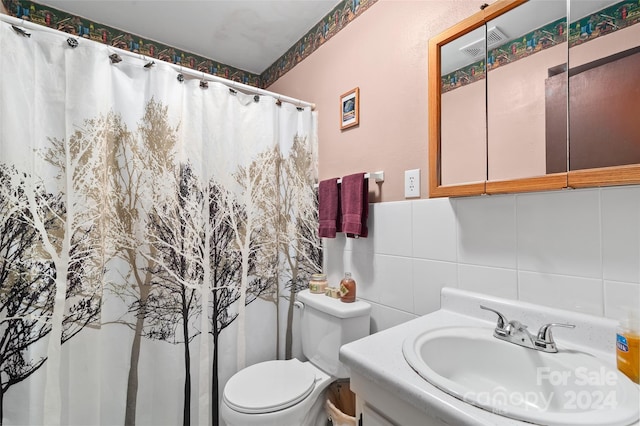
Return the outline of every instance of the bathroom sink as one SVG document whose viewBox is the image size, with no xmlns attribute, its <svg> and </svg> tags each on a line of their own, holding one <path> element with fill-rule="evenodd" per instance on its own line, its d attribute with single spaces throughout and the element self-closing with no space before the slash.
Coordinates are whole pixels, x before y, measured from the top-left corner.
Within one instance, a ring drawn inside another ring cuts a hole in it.
<svg viewBox="0 0 640 426">
<path fill-rule="evenodd" d="M 414 333 L 405 339 L 402 350 L 407 363 L 423 378 L 441 390 L 465 402 L 503 416 L 536 424 L 569 425 L 628 425 L 638 420 L 640 400 L 639 388 L 613 366 L 590 354 L 559 344 L 558 353 L 546 353 L 493 338 L 493 329 L 480 327 L 443 327 Z"/>
</svg>

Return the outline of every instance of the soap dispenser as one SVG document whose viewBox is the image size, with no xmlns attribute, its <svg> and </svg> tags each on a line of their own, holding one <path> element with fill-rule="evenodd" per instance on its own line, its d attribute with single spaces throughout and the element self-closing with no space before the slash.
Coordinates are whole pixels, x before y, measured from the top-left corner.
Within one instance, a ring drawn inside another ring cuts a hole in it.
<svg viewBox="0 0 640 426">
<path fill-rule="evenodd" d="M 616 341 L 616 350 L 617 368 L 634 382 L 640 384 L 640 320 L 635 312 L 631 312 L 628 316 L 626 320 L 621 321 L 617 330 Z"/>
<path fill-rule="evenodd" d="M 341 296 L 340 300 L 343 302 L 350 303 L 355 302 L 356 298 L 356 283 L 352 276 L 350 272 L 345 272 L 345 276 L 340 283 L 340 292 Z"/>
</svg>

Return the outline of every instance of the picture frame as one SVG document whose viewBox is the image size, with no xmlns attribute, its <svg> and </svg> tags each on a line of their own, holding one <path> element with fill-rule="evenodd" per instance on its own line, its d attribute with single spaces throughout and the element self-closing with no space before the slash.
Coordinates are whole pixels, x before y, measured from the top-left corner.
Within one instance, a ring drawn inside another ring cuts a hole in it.
<svg viewBox="0 0 640 426">
<path fill-rule="evenodd" d="M 342 130 L 359 125 L 359 86 L 339 96 L 340 98 L 340 129 Z"/>
</svg>

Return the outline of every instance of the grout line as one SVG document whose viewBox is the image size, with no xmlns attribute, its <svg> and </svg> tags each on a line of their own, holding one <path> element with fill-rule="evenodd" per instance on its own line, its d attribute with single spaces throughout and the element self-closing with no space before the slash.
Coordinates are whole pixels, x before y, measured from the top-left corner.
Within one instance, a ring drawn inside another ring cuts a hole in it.
<svg viewBox="0 0 640 426">
<path fill-rule="evenodd" d="M 602 306 L 601 315 L 605 317 L 606 311 L 606 296 L 604 274 L 604 249 L 603 244 L 604 240 L 603 236 L 604 230 L 603 231 L 602 196 L 602 188 L 598 188 L 598 210 L 599 242 L 600 268 L 601 290 L 601 294 Z"/>
<path fill-rule="evenodd" d="M 449 199 L 452 204 L 452 208 L 455 224 L 454 234 L 455 242 L 455 248 L 456 252 L 455 256 L 456 272 L 456 278 L 455 282 L 456 284 L 456 288 L 460 288 L 460 276 L 459 269 L 460 265 L 459 252 L 459 232 L 458 209 L 458 201 L 454 199 L 450 198 Z"/>
<path fill-rule="evenodd" d="M 516 265 L 516 296 L 517 300 L 521 300 L 520 297 L 520 283 L 519 276 L 520 268 L 519 261 L 520 257 L 519 248 L 518 220 L 518 206 L 519 194 L 515 194 L 514 199 L 514 224 L 515 228 L 514 232 L 515 238 Z"/>
</svg>

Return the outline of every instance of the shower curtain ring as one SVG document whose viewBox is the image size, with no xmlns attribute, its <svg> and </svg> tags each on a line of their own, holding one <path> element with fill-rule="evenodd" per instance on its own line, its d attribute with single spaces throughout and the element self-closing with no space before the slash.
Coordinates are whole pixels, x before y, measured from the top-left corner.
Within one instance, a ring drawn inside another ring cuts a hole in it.
<svg viewBox="0 0 640 426">
<path fill-rule="evenodd" d="M 116 64 L 122 61 L 122 58 L 116 53 L 112 53 L 114 54 L 109 55 L 109 58 L 112 64 Z"/>
<path fill-rule="evenodd" d="M 29 33 L 23 29 L 15 25 L 12 25 L 13 30 L 20 35 L 29 38 L 31 37 L 31 33 Z M 24 21 L 23 19 L 22 24 Z"/>
<path fill-rule="evenodd" d="M 204 89 L 208 88 L 208 83 L 205 79 L 205 76 L 203 71 L 202 73 L 202 78 L 200 82 L 200 87 Z"/>
</svg>

